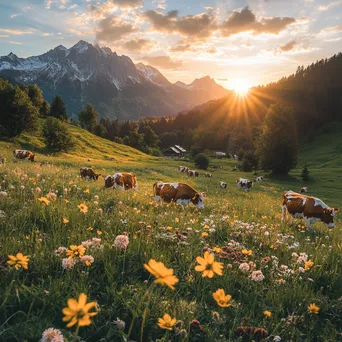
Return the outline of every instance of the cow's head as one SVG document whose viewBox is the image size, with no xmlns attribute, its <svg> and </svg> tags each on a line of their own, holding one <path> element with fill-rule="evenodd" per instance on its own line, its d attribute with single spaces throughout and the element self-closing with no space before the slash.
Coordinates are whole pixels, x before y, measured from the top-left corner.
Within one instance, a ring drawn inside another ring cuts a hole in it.
<svg viewBox="0 0 342 342">
<path fill-rule="evenodd" d="M 95 179 L 98 180 L 98 178 L 102 175 L 100 174 L 95 174 Z"/>
<path fill-rule="evenodd" d="M 203 193 L 196 193 L 194 197 L 191 200 L 194 205 L 199 209 L 204 209 L 204 203 L 205 193 L 201 192 Z"/>
<path fill-rule="evenodd" d="M 28 159 L 29 160 L 33 162 L 34 162 L 36 157 L 35 154 L 31 154 Z"/>
<path fill-rule="evenodd" d="M 108 176 L 103 176 L 104 180 L 104 187 L 107 188 L 112 187 L 114 184 L 114 177 Z"/>
<path fill-rule="evenodd" d="M 236 181 L 236 183 L 239 183 L 240 182 L 240 178 L 237 178 Z"/>
<path fill-rule="evenodd" d="M 334 220 L 335 214 L 340 210 L 337 208 L 325 208 L 327 209 L 323 209 L 322 221 L 326 224 L 327 224 L 329 228 L 334 228 Z"/>
</svg>

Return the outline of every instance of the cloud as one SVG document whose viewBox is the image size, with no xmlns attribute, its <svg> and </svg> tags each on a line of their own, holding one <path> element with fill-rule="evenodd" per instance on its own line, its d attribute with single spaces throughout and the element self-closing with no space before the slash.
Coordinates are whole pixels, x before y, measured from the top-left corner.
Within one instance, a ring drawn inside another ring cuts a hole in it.
<svg viewBox="0 0 342 342">
<path fill-rule="evenodd" d="M 289 53 L 293 54 L 294 53 L 298 54 L 299 53 L 305 53 L 309 51 L 316 50 L 318 49 L 316 48 L 311 48 L 313 47 L 306 45 L 307 46 L 303 46 L 303 44 L 299 44 L 295 39 L 293 40 L 292 40 L 283 45 L 281 45 L 274 51 L 274 55 L 275 54 L 281 53 L 279 54 Z"/>
<path fill-rule="evenodd" d="M 18 45 L 23 45 L 23 43 L 15 41 L 8 41 L 9 44 Z"/>
<path fill-rule="evenodd" d="M 153 45 L 153 41 L 146 39 L 131 39 L 133 40 L 126 41 L 123 45 L 123 46 L 126 50 L 133 51 L 141 51 L 142 49 L 146 50 L 151 49 L 154 44 Z"/>
<path fill-rule="evenodd" d="M 206 50 L 206 52 L 211 54 L 215 54 L 217 51 L 216 47 L 212 46 L 214 47 L 210 47 L 210 48 Z"/>
<path fill-rule="evenodd" d="M 333 7 L 337 6 L 342 4 L 342 1 L 336 1 L 334 2 L 333 2 L 329 4 L 324 6 L 324 5 L 319 6 L 318 9 L 320 11 L 326 11 Z"/>
<path fill-rule="evenodd" d="M 16 17 L 20 15 L 20 13 L 15 13 L 11 15 L 10 14 L 10 19 L 14 19 Z"/>
<path fill-rule="evenodd" d="M 45 0 L 45 8 L 47 9 L 51 9 L 52 5 L 53 5 L 61 9 L 65 9 L 66 8 L 66 4 L 70 1 L 68 0 Z"/>
<path fill-rule="evenodd" d="M 142 0 L 112 0 L 110 1 L 114 4 L 112 5 L 117 5 L 118 7 L 127 8 L 133 8 L 140 7 L 142 4 Z"/>
<path fill-rule="evenodd" d="M 293 50 L 296 46 L 296 41 L 294 40 L 292 40 L 290 41 L 284 45 L 280 46 L 279 46 L 278 50 L 281 52 L 287 52 Z"/>
<path fill-rule="evenodd" d="M 143 13 L 143 17 L 147 19 L 151 24 L 155 31 L 173 33 L 178 33 L 184 36 L 202 38 L 210 36 L 215 29 L 216 31 L 215 18 L 212 14 L 203 13 L 195 15 L 187 15 L 179 17 L 177 10 L 169 11 L 166 15 L 160 12 L 153 10 L 148 10 Z"/>
<path fill-rule="evenodd" d="M 222 35 L 227 37 L 237 33 L 251 31 L 256 35 L 257 34 L 267 33 L 272 34 L 278 34 L 288 26 L 296 22 L 295 18 L 283 17 L 277 17 L 263 18 L 258 21 L 254 13 L 254 12 L 247 7 L 233 11 L 220 27 L 221 33 Z"/>
<path fill-rule="evenodd" d="M 23 31 L 24 30 L 14 29 L 8 29 L 0 28 L 0 32 L 4 32 L 12 35 L 21 35 L 28 34 L 32 34 L 36 31 L 34 29 Z"/>
<path fill-rule="evenodd" d="M 98 1 L 92 1 L 89 8 L 90 10 L 95 16 L 100 17 L 112 12 L 113 10 L 117 8 L 126 9 L 133 9 L 142 6 L 142 0 L 108 0 L 104 2 L 101 2 L 97 0 Z"/>
<path fill-rule="evenodd" d="M 184 66 L 182 62 L 177 60 L 173 60 L 168 56 L 146 56 L 142 58 L 144 59 L 142 60 L 146 61 L 153 66 L 157 67 L 164 69 L 174 69 L 172 70 L 180 69 Z"/>
<path fill-rule="evenodd" d="M 340 26 L 333 26 L 327 27 L 323 29 L 318 32 L 318 36 L 321 37 L 332 35 L 342 32 L 342 25 Z"/>
<path fill-rule="evenodd" d="M 170 51 L 173 52 L 182 52 L 193 51 L 194 49 L 192 45 L 188 43 L 180 43 L 170 48 Z"/>
<path fill-rule="evenodd" d="M 137 28 L 131 24 L 121 21 L 121 19 L 113 15 L 110 15 L 99 22 L 96 33 L 96 40 L 111 42 L 109 41 L 116 41 L 127 35 L 131 34 L 137 30 Z"/>
</svg>

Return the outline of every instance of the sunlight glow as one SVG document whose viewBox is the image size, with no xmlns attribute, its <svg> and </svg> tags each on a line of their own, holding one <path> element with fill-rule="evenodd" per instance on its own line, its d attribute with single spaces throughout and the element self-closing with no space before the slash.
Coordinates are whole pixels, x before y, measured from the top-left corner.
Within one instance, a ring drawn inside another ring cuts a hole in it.
<svg viewBox="0 0 342 342">
<path fill-rule="evenodd" d="M 229 87 L 235 91 L 238 95 L 245 95 L 248 93 L 249 89 L 251 86 L 249 81 L 245 78 L 233 78 L 229 80 Z"/>
</svg>

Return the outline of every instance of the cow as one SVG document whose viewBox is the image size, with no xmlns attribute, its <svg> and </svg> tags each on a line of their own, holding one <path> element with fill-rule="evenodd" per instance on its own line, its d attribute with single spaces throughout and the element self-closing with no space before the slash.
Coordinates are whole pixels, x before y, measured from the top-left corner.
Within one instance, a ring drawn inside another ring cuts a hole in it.
<svg viewBox="0 0 342 342">
<path fill-rule="evenodd" d="M 89 179 L 98 180 L 98 178 L 102 175 L 100 174 L 96 174 L 92 168 L 87 167 L 84 167 L 80 168 L 80 177 L 83 178 Z"/>
<path fill-rule="evenodd" d="M 248 179 L 241 178 L 237 178 L 236 183 L 238 189 L 243 189 L 247 192 L 251 191 L 250 190 L 253 186 L 253 182 Z"/>
<path fill-rule="evenodd" d="M 258 176 L 255 181 L 258 182 L 263 182 L 264 178 L 263 176 Z"/>
<path fill-rule="evenodd" d="M 308 188 L 306 187 L 302 187 L 300 190 L 300 192 L 301 194 L 306 193 L 308 192 Z"/>
<path fill-rule="evenodd" d="M 189 169 L 188 167 L 180 166 L 179 165 L 178 170 L 179 172 L 183 172 L 187 173 Z"/>
<path fill-rule="evenodd" d="M 227 188 L 227 183 L 226 183 L 222 181 L 220 183 L 220 188 L 225 189 Z"/>
<path fill-rule="evenodd" d="M 197 171 L 188 169 L 187 172 L 188 176 L 191 177 L 199 177 L 199 172 Z"/>
<path fill-rule="evenodd" d="M 117 173 L 112 176 L 104 176 L 105 188 L 113 187 L 114 188 L 119 189 L 123 191 L 126 190 L 131 190 L 129 189 L 136 190 L 137 188 L 137 180 L 136 175 L 132 173 L 120 172 L 121 173 Z"/>
<path fill-rule="evenodd" d="M 4 158 L 0 156 L 0 164 L 5 164 L 5 159 Z"/>
<path fill-rule="evenodd" d="M 330 208 L 321 200 L 312 196 L 308 196 L 291 191 L 287 191 L 282 193 L 282 222 L 286 221 L 287 217 L 287 213 L 289 213 L 291 218 L 291 224 L 294 218 L 303 218 L 307 227 L 311 229 L 311 224 L 320 221 L 327 225 L 330 228 L 334 228 L 334 218 L 339 209 L 335 208 Z"/>
<path fill-rule="evenodd" d="M 210 178 L 212 178 L 212 174 L 208 173 L 207 174 L 206 172 L 205 177 Z"/>
<path fill-rule="evenodd" d="M 18 160 L 28 160 L 32 162 L 34 162 L 36 157 L 31 151 L 25 150 L 18 150 L 18 149 L 13 151 L 13 157 Z"/>
<path fill-rule="evenodd" d="M 186 206 L 192 202 L 198 209 L 204 209 L 204 201 L 205 193 L 198 192 L 192 188 L 188 185 L 183 183 L 164 183 L 160 181 L 153 184 L 153 192 L 157 203 L 161 202 L 162 203 L 164 202 L 169 203 L 174 202 Z"/>
</svg>

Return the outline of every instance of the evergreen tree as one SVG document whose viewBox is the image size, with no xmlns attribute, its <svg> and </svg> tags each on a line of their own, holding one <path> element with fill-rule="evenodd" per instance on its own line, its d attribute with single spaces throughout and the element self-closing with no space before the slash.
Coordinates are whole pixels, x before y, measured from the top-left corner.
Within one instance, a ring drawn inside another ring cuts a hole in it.
<svg viewBox="0 0 342 342">
<path fill-rule="evenodd" d="M 52 102 L 51 105 L 49 115 L 50 116 L 54 117 L 62 121 L 66 121 L 68 118 L 65 105 L 60 95 L 56 95 L 56 96 Z"/>
<path fill-rule="evenodd" d="M 49 114 L 50 110 L 50 106 L 48 102 L 44 100 L 42 104 L 41 103 L 40 112 L 40 116 L 44 118 L 46 118 Z"/>
<path fill-rule="evenodd" d="M 152 148 L 156 148 L 158 147 L 160 142 L 159 139 L 158 135 L 154 132 L 150 126 L 145 126 L 143 132 L 144 130 L 144 141 L 147 146 Z"/>
<path fill-rule="evenodd" d="M 100 124 L 95 127 L 94 134 L 100 137 L 105 138 L 107 137 L 107 131 L 105 126 L 101 124 Z"/>
<path fill-rule="evenodd" d="M 305 165 L 301 173 L 301 177 L 303 181 L 308 181 L 309 179 L 309 175 L 310 173 L 307 167 L 307 165 Z"/>
<path fill-rule="evenodd" d="M 263 124 L 262 131 L 257 143 L 257 153 L 262 169 L 266 170 L 270 170 L 275 173 L 287 174 L 290 170 L 296 166 L 298 154 L 298 146 L 296 124 L 294 114 L 291 107 L 281 104 L 276 104 L 270 106 Z"/>
<path fill-rule="evenodd" d="M 85 109 L 79 112 L 78 117 L 81 127 L 93 133 L 97 124 L 97 120 L 98 114 L 95 110 L 92 104 L 87 104 Z"/>
</svg>

